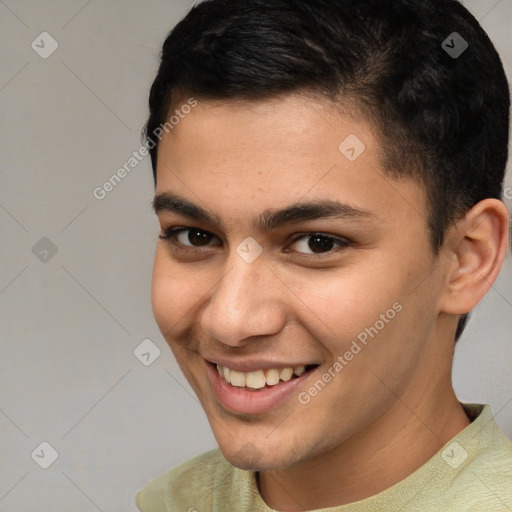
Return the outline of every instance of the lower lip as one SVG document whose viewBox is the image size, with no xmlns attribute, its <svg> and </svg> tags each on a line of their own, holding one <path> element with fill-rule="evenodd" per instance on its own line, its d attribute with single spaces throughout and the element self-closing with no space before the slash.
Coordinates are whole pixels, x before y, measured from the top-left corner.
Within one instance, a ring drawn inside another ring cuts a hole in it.
<svg viewBox="0 0 512 512">
<path fill-rule="evenodd" d="M 275 386 L 263 388 L 259 390 L 253 391 L 230 385 L 224 379 L 220 377 L 218 370 L 210 363 L 206 362 L 208 376 L 215 392 L 219 400 L 224 407 L 234 413 L 251 415 L 263 413 L 275 409 L 290 396 L 297 393 L 297 388 L 302 385 L 304 381 L 315 370 L 313 369 L 287 382 L 281 382 Z"/>
</svg>

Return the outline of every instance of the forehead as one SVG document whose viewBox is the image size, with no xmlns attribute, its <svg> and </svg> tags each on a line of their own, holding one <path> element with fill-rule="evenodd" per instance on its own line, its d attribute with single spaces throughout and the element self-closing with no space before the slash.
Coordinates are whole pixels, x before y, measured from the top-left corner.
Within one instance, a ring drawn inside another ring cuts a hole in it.
<svg viewBox="0 0 512 512">
<path fill-rule="evenodd" d="M 171 192 L 215 211 L 241 215 L 255 214 L 270 208 L 282 208 L 296 202 L 326 200 L 338 201 L 385 216 L 398 212 L 409 216 L 411 212 L 425 220 L 425 200 L 422 186 L 411 180 L 397 180 L 387 175 L 382 168 L 380 155 L 381 149 L 371 123 L 340 108 L 327 100 L 320 100 L 302 95 L 289 95 L 262 101 L 201 101 L 164 135 L 159 147 L 157 173 L 157 194 Z M 173 112 L 181 107 L 176 103 Z"/>
</svg>

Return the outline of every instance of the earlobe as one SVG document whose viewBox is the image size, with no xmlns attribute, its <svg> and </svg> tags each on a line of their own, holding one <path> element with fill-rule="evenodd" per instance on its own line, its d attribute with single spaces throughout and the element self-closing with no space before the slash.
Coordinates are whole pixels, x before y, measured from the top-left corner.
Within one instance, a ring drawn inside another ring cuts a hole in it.
<svg viewBox="0 0 512 512">
<path fill-rule="evenodd" d="M 450 231 L 443 249 L 449 260 L 445 293 L 442 298 L 441 311 L 451 314 L 464 314 L 472 310 L 488 291 L 496 279 L 502 266 L 508 247 L 509 218 L 507 209 L 503 202 L 496 199 L 485 199 L 477 204 L 460 219 Z"/>
</svg>

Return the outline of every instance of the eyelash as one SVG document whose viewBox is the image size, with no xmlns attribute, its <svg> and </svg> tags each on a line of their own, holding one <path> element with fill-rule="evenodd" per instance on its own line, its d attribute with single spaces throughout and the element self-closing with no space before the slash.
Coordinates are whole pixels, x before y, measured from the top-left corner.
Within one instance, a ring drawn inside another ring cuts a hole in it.
<svg viewBox="0 0 512 512">
<path fill-rule="evenodd" d="M 310 238 L 316 235 L 334 242 L 334 244 L 338 244 L 338 246 L 324 252 L 314 253 L 306 253 L 295 251 L 304 256 L 315 257 L 321 257 L 326 255 L 330 255 L 339 250 L 347 248 L 354 244 L 349 239 L 335 236 L 317 231 L 311 232 L 304 232 L 297 235 L 293 239 L 288 245 L 292 245 L 300 240 Z M 219 238 L 209 231 L 193 227 L 175 227 L 164 230 L 159 236 L 160 239 L 173 245 L 180 250 L 185 251 L 190 251 L 205 250 L 203 248 L 213 247 L 211 245 L 201 246 L 187 246 L 177 241 L 177 237 L 181 233 L 194 230 L 207 234 L 215 238 Z"/>
</svg>

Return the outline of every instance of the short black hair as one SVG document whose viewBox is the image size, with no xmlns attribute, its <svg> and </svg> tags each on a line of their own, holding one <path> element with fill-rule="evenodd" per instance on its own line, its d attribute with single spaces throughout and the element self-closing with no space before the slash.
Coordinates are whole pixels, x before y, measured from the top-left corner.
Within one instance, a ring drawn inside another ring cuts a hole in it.
<svg viewBox="0 0 512 512">
<path fill-rule="evenodd" d="M 476 203 L 486 198 L 501 198 L 508 150 L 510 98 L 507 80 L 500 58 L 489 38 L 476 19 L 456 0 L 207 0 L 196 5 L 170 33 L 164 43 L 158 73 L 151 87 L 149 102 L 150 115 L 144 131 L 147 142 L 158 127 L 164 124 L 174 101 L 185 94 L 206 100 L 262 100 L 289 93 L 302 92 L 351 105 L 369 121 L 379 134 L 383 169 L 393 178 L 411 177 L 424 184 L 427 200 L 429 229 L 433 253 L 437 254 L 443 243 L 446 229 Z M 156 177 L 158 146 L 156 141 L 150 151 L 155 182 Z M 458 338 L 468 317 L 462 317 L 457 332 Z M 451 51 L 463 49 L 467 43 L 467 49 L 460 55 Z"/>
</svg>

